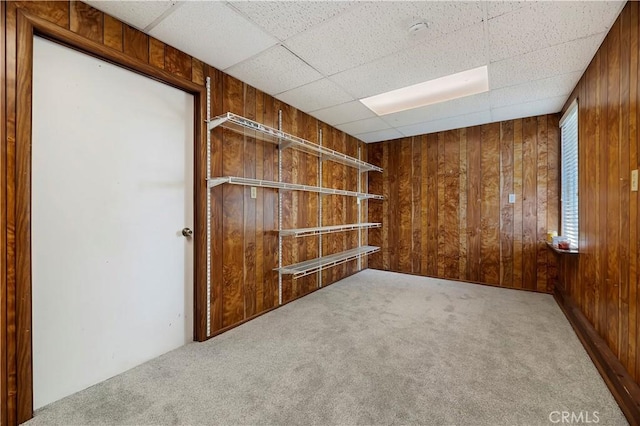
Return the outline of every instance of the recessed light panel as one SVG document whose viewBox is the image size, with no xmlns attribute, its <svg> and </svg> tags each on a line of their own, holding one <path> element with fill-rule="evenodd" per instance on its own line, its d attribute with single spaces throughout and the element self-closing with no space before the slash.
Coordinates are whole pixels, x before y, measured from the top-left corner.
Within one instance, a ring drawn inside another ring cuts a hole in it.
<svg viewBox="0 0 640 426">
<path fill-rule="evenodd" d="M 485 92 L 489 90 L 487 65 L 477 68 L 420 83 L 366 98 L 360 99 L 363 104 L 379 116 L 434 104 Z"/>
</svg>

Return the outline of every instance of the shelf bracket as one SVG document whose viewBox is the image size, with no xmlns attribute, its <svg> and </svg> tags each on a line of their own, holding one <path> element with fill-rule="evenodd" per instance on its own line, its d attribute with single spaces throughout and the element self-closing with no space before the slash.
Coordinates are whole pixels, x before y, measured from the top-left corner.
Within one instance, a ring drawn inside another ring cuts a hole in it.
<svg viewBox="0 0 640 426">
<path fill-rule="evenodd" d="M 229 119 L 225 116 L 221 117 L 219 117 L 211 120 L 207 122 L 208 131 L 210 131 L 223 123 Z"/>
<path fill-rule="evenodd" d="M 279 148 L 281 151 L 286 149 L 292 146 L 293 144 L 293 142 L 291 141 L 283 141 L 285 142 L 280 142 L 279 147 Z"/>
<path fill-rule="evenodd" d="M 212 188 L 225 183 L 227 183 L 231 180 L 227 177 L 220 177 L 216 178 L 210 178 L 206 181 L 208 181 L 208 188 Z"/>
</svg>

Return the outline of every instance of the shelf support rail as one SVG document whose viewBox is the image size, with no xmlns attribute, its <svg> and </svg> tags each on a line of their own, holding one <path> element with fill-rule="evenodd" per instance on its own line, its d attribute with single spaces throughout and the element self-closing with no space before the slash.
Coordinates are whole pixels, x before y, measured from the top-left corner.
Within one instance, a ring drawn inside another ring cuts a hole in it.
<svg viewBox="0 0 640 426">
<path fill-rule="evenodd" d="M 318 226 L 321 227 L 323 226 L 323 198 L 322 193 L 318 193 L 318 201 L 319 205 L 318 212 Z M 318 156 L 318 187 L 322 188 L 323 182 L 323 156 Z M 323 254 L 322 235 L 318 235 L 318 255 L 320 258 Z M 318 131 L 319 143 L 321 150 L 323 146 L 323 129 L 319 127 Z M 322 280 L 322 271 L 321 268 L 318 272 L 318 288 L 322 288 L 323 283 Z"/>
<path fill-rule="evenodd" d="M 278 295 L 279 305 L 282 305 L 282 254 L 283 238 L 280 232 L 282 229 L 282 207 L 283 203 L 282 196 L 282 191 L 278 190 L 278 262 Z M 278 182 L 282 184 L 282 149 L 278 149 Z M 282 133 L 282 110 L 278 110 L 278 130 Z M 284 142 L 280 139 L 279 146 Z"/>
<path fill-rule="evenodd" d="M 211 238 L 211 190 L 206 190 L 206 245 L 206 296 L 207 300 L 205 301 L 206 309 L 206 337 L 211 336 L 211 271 L 211 247 L 212 243 Z M 211 123 L 209 120 L 211 116 L 211 84 L 210 77 L 206 77 L 206 115 L 207 125 L 206 150 L 206 171 L 207 185 L 210 180 L 211 166 Z"/>
</svg>

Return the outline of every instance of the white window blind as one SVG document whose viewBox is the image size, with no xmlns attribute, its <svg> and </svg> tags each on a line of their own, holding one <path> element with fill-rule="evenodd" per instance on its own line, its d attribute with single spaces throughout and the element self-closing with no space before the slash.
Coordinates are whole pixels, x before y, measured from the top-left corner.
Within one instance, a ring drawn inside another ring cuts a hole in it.
<svg viewBox="0 0 640 426">
<path fill-rule="evenodd" d="M 577 101 L 574 101 L 565 113 L 560 121 L 561 135 L 561 229 L 560 235 L 568 237 L 572 248 L 578 248 L 579 235 L 578 198 L 578 108 Z"/>
</svg>

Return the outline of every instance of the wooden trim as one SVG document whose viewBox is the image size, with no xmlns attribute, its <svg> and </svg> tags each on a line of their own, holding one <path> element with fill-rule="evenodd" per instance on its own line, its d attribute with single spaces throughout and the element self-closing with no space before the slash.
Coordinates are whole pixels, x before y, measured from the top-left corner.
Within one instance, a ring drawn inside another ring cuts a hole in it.
<svg viewBox="0 0 640 426">
<path fill-rule="evenodd" d="M 31 240 L 30 229 L 31 213 L 30 209 L 31 201 L 31 107 L 33 56 L 33 25 L 20 11 L 17 16 L 17 70 L 16 125 L 16 271 L 16 320 L 17 342 L 17 419 L 19 424 L 32 417 L 33 384 L 32 375 L 31 312 Z"/>
<path fill-rule="evenodd" d="M 6 41 L 6 2 L 0 2 L 0 56 L 1 60 L 0 73 L 0 425 L 8 425 L 7 350 L 7 303 L 6 292 L 7 288 L 6 263 L 6 178 L 6 156 L 7 136 L 6 121 L 7 117 L 6 104 Z"/>
<path fill-rule="evenodd" d="M 631 377 L 623 366 L 610 349 L 607 344 L 598 334 L 595 329 L 579 309 L 568 296 L 557 287 L 554 293 L 555 299 L 569 321 L 577 335 L 626 417 L 630 424 L 640 424 L 640 388 Z"/>
<path fill-rule="evenodd" d="M 194 95 L 194 226 L 197 231 L 194 243 L 194 313 L 201 316 L 206 310 L 206 293 L 204 272 L 200 266 L 206 262 L 204 246 L 203 195 L 206 190 L 203 150 L 204 143 L 203 132 L 205 96 L 204 87 L 148 65 L 110 48 L 87 39 L 19 9 L 17 15 L 16 163 L 16 242 L 15 259 L 12 253 L 7 253 L 7 263 L 16 262 L 16 291 L 17 369 L 17 423 L 21 423 L 31 418 L 33 413 L 32 349 L 31 334 L 31 246 L 30 242 L 31 176 L 31 114 L 33 47 L 33 35 L 39 35 L 190 93 Z M 194 339 L 201 341 L 206 339 L 205 319 L 200 318 L 194 322 Z M 3 373 L 6 366 L 3 362 Z M 3 291 L 6 286 L 3 281 Z"/>
</svg>

